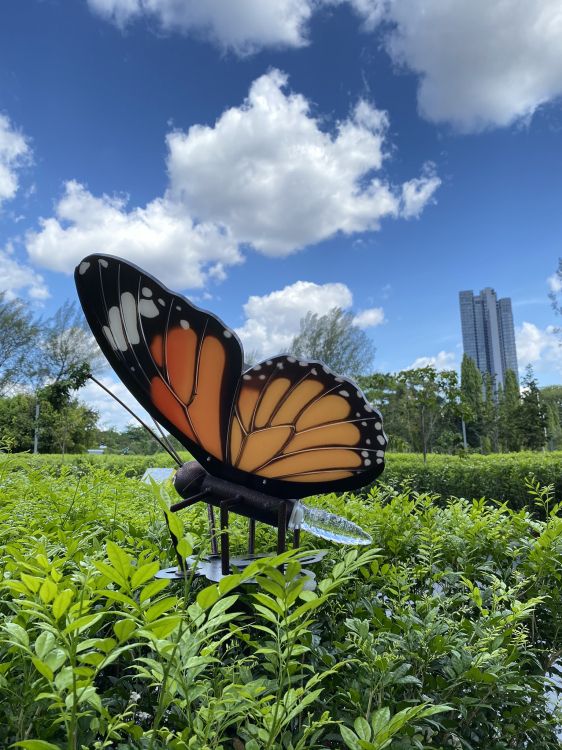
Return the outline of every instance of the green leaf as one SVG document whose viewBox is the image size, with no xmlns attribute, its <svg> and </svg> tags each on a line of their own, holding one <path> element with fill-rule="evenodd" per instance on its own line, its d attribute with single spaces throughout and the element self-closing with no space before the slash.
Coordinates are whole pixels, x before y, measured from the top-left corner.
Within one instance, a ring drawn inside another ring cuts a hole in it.
<svg viewBox="0 0 562 750">
<path fill-rule="evenodd" d="M 166 579 L 154 580 L 142 589 L 139 595 L 139 600 L 142 605 L 146 600 L 155 596 L 165 589 L 169 584 L 169 580 Z"/>
<path fill-rule="evenodd" d="M 71 622 L 67 625 L 63 632 L 67 634 L 73 632 L 81 633 L 89 627 L 98 622 L 103 616 L 105 612 L 99 612 L 82 616 Z"/>
<path fill-rule="evenodd" d="M 44 659 L 49 652 L 53 649 L 56 643 L 55 635 L 49 631 L 43 631 L 37 638 L 34 645 L 35 652 L 40 659 Z"/>
<path fill-rule="evenodd" d="M 387 726 L 390 719 L 390 709 L 385 706 L 376 711 L 373 715 L 371 719 L 371 723 L 373 734 L 376 737 L 378 733 L 382 730 Z"/>
<path fill-rule="evenodd" d="M 53 680 L 54 674 L 50 667 L 47 664 L 37 657 L 32 657 L 32 662 L 35 667 L 49 682 Z"/>
<path fill-rule="evenodd" d="M 52 605 L 52 611 L 55 618 L 57 620 L 61 618 L 67 610 L 71 602 L 74 595 L 73 591 L 69 589 L 65 589 L 57 595 Z"/>
<path fill-rule="evenodd" d="M 22 573 L 20 577 L 23 582 L 26 586 L 33 594 L 38 592 L 42 582 L 42 579 L 25 573 Z"/>
<path fill-rule="evenodd" d="M 157 602 L 147 609 L 145 613 L 145 617 L 148 622 L 154 621 L 164 613 L 176 606 L 178 599 L 174 596 L 169 596 Z"/>
<path fill-rule="evenodd" d="M 155 637 L 161 639 L 165 638 L 172 633 L 181 622 L 181 617 L 178 615 L 172 615 L 167 617 L 161 618 L 156 621 L 149 624 L 144 627 L 144 630 L 150 632 Z"/>
<path fill-rule="evenodd" d="M 125 581 L 128 579 L 131 568 L 131 564 L 129 555 L 117 545 L 110 540 L 106 544 L 106 549 L 108 557 L 113 567 Z"/>
<path fill-rule="evenodd" d="M 200 592 L 197 596 L 196 600 L 198 605 L 203 609 L 207 609 L 213 605 L 219 598 L 220 595 L 217 586 L 213 584 L 213 585 L 208 586 Z"/>
<path fill-rule="evenodd" d="M 193 548 L 187 539 L 183 536 L 178 542 L 176 549 L 181 558 L 185 559 L 192 554 Z"/>
<path fill-rule="evenodd" d="M 360 739 L 368 741 L 371 739 L 371 727 L 367 721 L 364 717 L 357 717 L 354 722 L 354 727 L 355 731 Z"/>
<path fill-rule="evenodd" d="M 67 658 L 66 654 L 63 650 L 59 648 L 55 648 L 49 653 L 43 659 L 53 672 L 55 672 L 63 665 Z"/>
<path fill-rule="evenodd" d="M 40 598 L 44 603 L 48 603 L 54 599 L 58 592 L 58 587 L 51 579 L 47 578 L 43 582 L 39 591 Z"/>
<path fill-rule="evenodd" d="M 342 737 L 347 746 L 351 750 L 362 750 L 359 744 L 357 735 L 351 730 L 347 727 L 343 725 L 340 725 L 339 729 Z"/>
<path fill-rule="evenodd" d="M 4 625 L 4 629 L 10 634 L 12 641 L 16 643 L 25 647 L 29 647 L 29 637 L 26 630 L 16 623 L 14 622 L 9 622 Z"/>
<path fill-rule="evenodd" d="M 135 622 L 131 620 L 127 619 L 123 619 L 114 623 L 113 629 L 119 641 L 122 642 L 126 640 L 135 630 L 137 626 Z"/>
<path fill-rule="evenodd" d="M 25 749 L 23 750 L 61 750 L 60 746 L 51 743 L 43 740 L 33 739 L 35 740 L 25 740 L 14 743 L 11 747 L 20 747 Z"/>
<path fill-rule="evenodd" d="M 134 590 L 152 578 L 158 571 L 160 566 L 158 562 L 151 562 L 143 565 L 136 570 L 131 577 L 131 585 Z"/>
</svg>

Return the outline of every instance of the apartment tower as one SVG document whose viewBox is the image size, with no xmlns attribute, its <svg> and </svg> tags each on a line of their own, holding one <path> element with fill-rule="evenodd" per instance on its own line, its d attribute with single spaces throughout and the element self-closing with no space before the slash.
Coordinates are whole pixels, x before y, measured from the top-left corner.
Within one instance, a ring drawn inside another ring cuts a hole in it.
<svg viewBox="0 0 562 750">
<path fill-rule="evenodd" d="M 479 295 L 474 295 L 472 291 L 460 291 L 459 296 L 464 353 L 472 358 L 483 375 L 488 373 L 494 377 L 496 385 L 504 385 L 506 372 L 511 368 L 518 379 L 518 368 L 511 300 L 507 298 L 497 299 L 496 292 L 491 288 L 484 288 Z"/>
</svg>

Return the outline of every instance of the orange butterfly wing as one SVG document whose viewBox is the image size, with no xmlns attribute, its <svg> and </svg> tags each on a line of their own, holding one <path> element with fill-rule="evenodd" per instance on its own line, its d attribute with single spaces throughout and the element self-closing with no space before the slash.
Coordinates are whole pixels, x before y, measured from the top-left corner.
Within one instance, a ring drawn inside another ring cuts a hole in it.
<svg viewBox="0 0 562 750">
<path fill-rule="evenodd" d="M 228 459 L 234 468 L 261 478 L 261 488 L 275 495 L 280 486 L 290 487 L 294 497 L 340 489 L 350 489 L 367 483 L 382 471 L 387 440 L 382 428 L 382 417 L 368 402 L 354 383 L 333 373 L 321 363 L 304 361 L 283 355 L 263 362 L 245 372 L 240 383 L 229 434 Z"/>
<path fill-rule="evenodd" d="M 242 348 L 234 333 L 217 318 L 193 305 L 180 295 L 173 293 L 144 271 L 120 259 L 101 255 L 86 257 L 76 269 L 75 278 L 80 300 L 89 324 L 101 348 L 117 374 L 145 409 L 158 421 L 168 428 L 192 453 L 202 463 L 225 461 L 228 425 L 234 397 L 242 368 Z"/>
</svg>

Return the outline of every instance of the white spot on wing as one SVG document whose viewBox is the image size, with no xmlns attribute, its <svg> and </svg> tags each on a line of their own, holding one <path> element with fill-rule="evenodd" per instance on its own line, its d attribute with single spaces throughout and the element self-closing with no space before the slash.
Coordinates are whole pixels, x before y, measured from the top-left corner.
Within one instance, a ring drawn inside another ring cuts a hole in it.
<svg viewBox="0 0 562 750">
<path fill-rule="evenodd" d="M 140 340 L 137 324 L 137 309 L 135 297 L 131 292 L 125 292 L 121 294 L 121 305 L 126 335 L 130 343 L 134 345 L 139 344 Z"/>
<path fill-rule="evenodd" d="M 228 339 L 232 337 L 232 333 L 228 330 L 224 330 L 223 332 L 223 336 Z"/>
<path fill-rule="evenodd" d="M 255 371 L 257 371 L 261 370 L 261 366 L 260 364 L 256 364 L 252 369 Z"/>
<path fill-rule="evenodd" d="M 85 261 L 80 264 L 79 269 L 79 274 L 82 275 L 88 270 L 90 266 L 90 262 Z"/>
<path fill-rule="evenodd" d="M 118 349 L 123 352 L 128 350 L 128 345 L 125 336 L 122 323 L 120 311 L 116 305 L 110 308 L 108 317 L 109 321 L 109 326 L 115 345 L 115 349 Z"/>
<path fill-rule="evenodd" d="M 165 306 L 165 301 L 161 298 L 158 299 L 159 304 L 163 307 Z"/>
<path fill-rule="evenodd" d="M 364 461 L 364 465 L 366 466 L 370 466 L 371 464 L 371 460 L 367 459 Z"/>
<path fill-rule="evenodd" d="M 362 451 L 361 454 L 362 457 L 367 458 L 369 457 L 369 452 L 367 451 Z"/>
<path fill-rule="evenodd" d="M 339 394 L 340 395 L 344 397 L 349 398 L 349 392 L 345 390 L 342 390 L 338 392 Z"/>
<path fill-rule="evenodd" d="M 378 435 L 377 438 L 378 442 L 382 445 L 385 445 L 385 440 L 383 436 L 382 435 Z"/>
<path fill-rule="evenodd" d="M 148 298 L 152 297 L 153 292 L 152 291 L 151 289 L 147 287 L 143 287 L 142 290 L 142 295 Z"/>
<path fill-rule="evenodd" d="M 247 381 L 250 380 L 251 380 L 251 375 L 247 374 L 244 374 L 243 377 L 243 379 Z"/>
<path fill-rule="evenodd" d="M 375 429 L 380 430 L 382 428 L 382 424 L 379 422 L 375 422 Z"/>
<path fill-rule="evenodd" d="M 188 321 L 183 319 L 181 320 L 180 321 L 180 326 L 185 330 L 189 329 L 190 327 L 190 325 Z"/>
<path fill-rule="evenodd" d="M 118 348 L 113 336 L 111 330 L 108 326 L 103 326 L 102 330 L 112 348 L 115 352 Z"/>
<path fill-rule="evenodd" d="M 108 267 L 108 263 L 107 260 L 103 259 L 99 259 L 99 263 L 103 268 L 107 268 Z"/>
<path fill-rule="evenodd" d="M 145 317 L 151 318 L 158 317 L 159 311 L 156 305 L 153 300 L 149 299 L 141 299 L 138 306 L 140 314 Z"/>
<path fill-rule="evenodd" d="M 287 357 L 287 361 L 290 363 L 295 363 L 296 361 L 297 360 L 293 357 Z"/>
</svg>

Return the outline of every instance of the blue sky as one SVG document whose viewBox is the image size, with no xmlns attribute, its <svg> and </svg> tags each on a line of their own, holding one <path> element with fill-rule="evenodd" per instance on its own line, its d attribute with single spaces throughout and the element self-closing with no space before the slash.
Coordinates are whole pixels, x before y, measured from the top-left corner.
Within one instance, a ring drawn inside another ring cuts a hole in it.
<svg viewBox="0 0 562 750">
<path fill-rule="evenodd" d="M 560 383 L 562 352 L 552 326 L 559 324 L 546 296 L 562 250 L 562 13 L 558 2 L 399 0 L 183 0 L 5 0 L 0 11 L 0 288 L 30 301 L 40 315 L 49 315 L 67 298 L 75 298 L 71 272 L 82 256 L 95 251 L 128 257 L 217 314 L 240 333 L 247 349 L 266 356 L 286 349 L 307 309 L 321 313 L 336 304 L 351 309 L 377 347 L 374 367 L 388 372 L 434 361 L 438 366 L 458 366 L 462 353 L 457 291 L 491 286 L 513 301 L 520 366 L 532 361 L 541 384 Z M 104 412 L 105 423 L 124 424 L 124 418 L 89 387 L 83 397 Z"/>
</svg>

